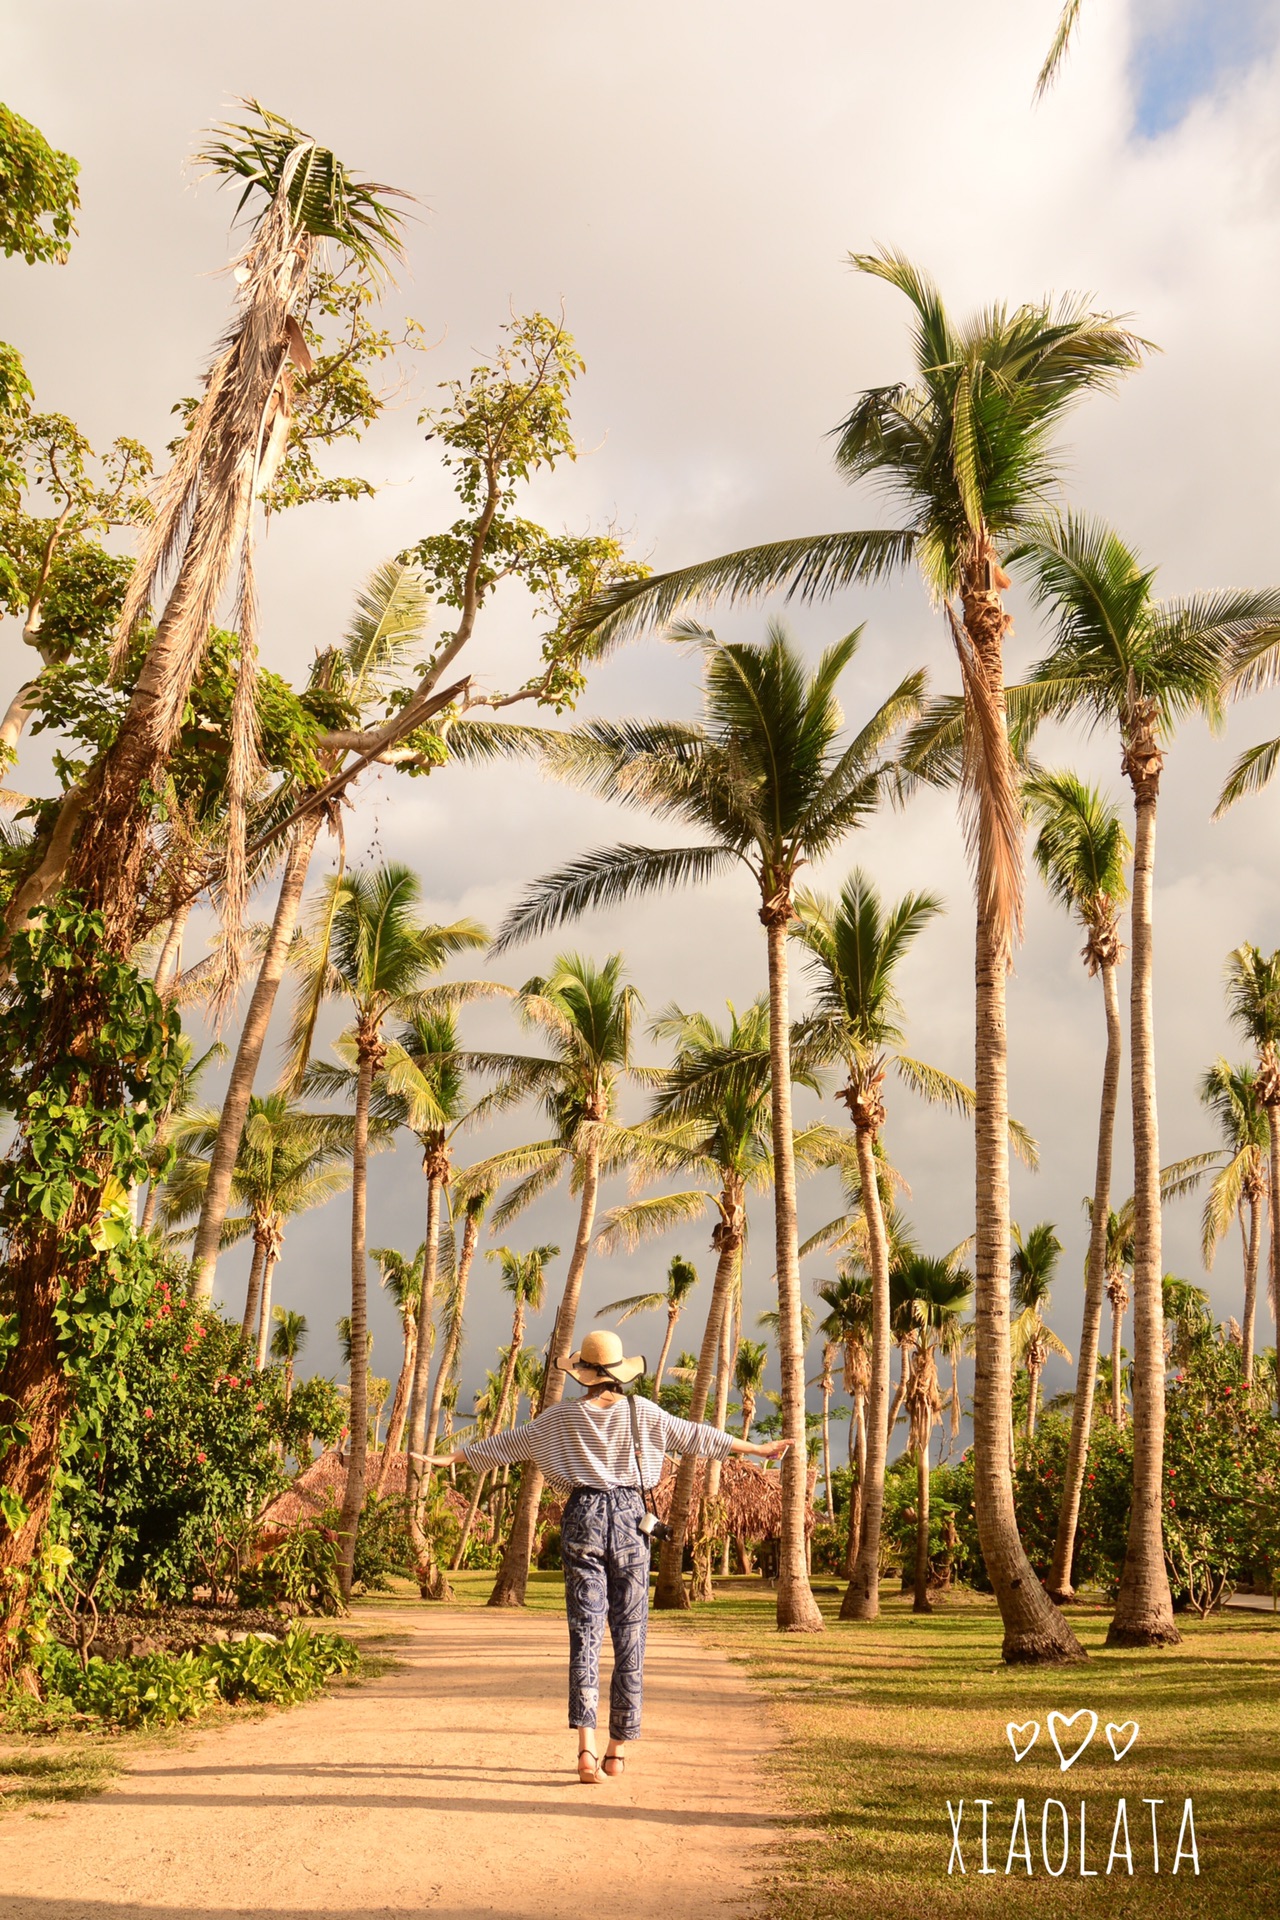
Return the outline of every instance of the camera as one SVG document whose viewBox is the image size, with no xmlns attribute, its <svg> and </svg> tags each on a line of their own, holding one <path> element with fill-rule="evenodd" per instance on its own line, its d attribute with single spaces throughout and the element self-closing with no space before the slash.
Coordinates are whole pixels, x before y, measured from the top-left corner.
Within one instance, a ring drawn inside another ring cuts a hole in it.
<svg viewBox="0 0 1280 1920">
<path fill-rule="evenodd" d="M 637 1522 L 639 1532 L 648 1540 L 667 1541 L 672 1538 L 672 1530 L 666 1523 L 662 1522 L 654 1512 L 645 1511 Z"/>
</svg>

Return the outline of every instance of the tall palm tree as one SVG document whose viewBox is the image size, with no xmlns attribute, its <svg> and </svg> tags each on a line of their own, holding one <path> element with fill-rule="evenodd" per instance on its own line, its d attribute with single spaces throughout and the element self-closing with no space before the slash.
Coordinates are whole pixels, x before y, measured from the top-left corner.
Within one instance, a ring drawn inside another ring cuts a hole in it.
<svg viewBox="0 0 1280 1920">
<path fill-rule="evenodd" d="M 688 1418 L 701 1422 L 705 1416 L 735 1290 L 739 1283 L 746 1230 L 747 1192 L 765 1188 L 773 1176 L 771 1080 L 773 1057 L 770 1005 L 761 997 L 740 1014 L 731 1006 L 726 1027 L 704 1014 L 670 1006 L 651 1026 L 653 1038 L 675 1044 L 671 1065 L 648 1078 L 656 1088 L 647 1123 L 632 1133 L 631 1165 L 634 1183 L 681 1172 L 703 1178 L 707 1186 L 635 1201 L 612 1210 L 602 1223 L 601 1244 L 635 1246 L 640 1239 L 715 1211 L 711 1245 L 717 1261 L 706 1320 L 693 1375 Z M 697 1493 L 701 1462 L 692 1453 L 681 1460 L 667 1518 L 670 1536 L 661 1550 L 654 1606 L 685 1608 L 691 1602 L 681 1574 L 685 1536 Z M 793 1136 L 793 1159 L 808 1165 L 826 1149 L 828 1129 L 818 1127 Z M 816 1082 L 803 1052 L 795 1061 L 795 1077 L 812 1086 Z"/>
<path fill-rule="evenodd" d="M 734 1367 L 734 1383 L 741 1397 L 742 1425 L 742 1439 L 749 1439 L 758 1398 L 761 1391 L 768 1358 L 768 1344 L 741 1338 L 738 1343 Z"/>
<path fill-rule="evenodd" d="M 889 1430 L 890 1366 L 890 1251 L 877 1169 L 877 1147 L 886 1118 L 883 1088 L 890 1066 L 916 1094 L 965 1114 L 973 1112 L 975 1092 L 951 1076 L 902 1052 L 905 1012 L 895 983 L 902 964 L 925 925 L 943 911 L 940 900 L 929 894 L 909 894 L 888 908 L 868 876 L 856 868 L 846 881 L 838 902 L 807 892 L 796 898 L 797 936 L 808 951 L 816 998 L 809 1029 L 815 1043 L 842 1061 L 848 1078 L 837 1098 L 847 1106 L 854 1129 L 858 1182 L 872 1292 L 871 1368 L 859 1552 L 841 1608 L 841 1618 L 869 1620 L 878 1616 L 880 1539 Z"/>
<path fill-rule="evenodd" d="M 860 1548 L 868 1469 L 868 1401 L 871 1389 L 872 1359 L 870 1343 L 873 1333 L 873 1285 L 869 1271 L 859 1260 L 845 1260 L 838 1269 L 836 1280 L 819 1284 L 815 1290 L 829 1310 L 819 1325 L 826 1341 L 832 1342 L 841 1355 L 844 1390 L 851 1400 L 849 1448 L 850 1465 L 856 1469 L 851 1488 L 845 1559 L 846 1575 L 852 1579 Z"/>
<path fill-rule="evenodd" d="M 290 1404 L 296 1363 L 308 1336 L 308 1323 L 305 1315 L 277 1304 L 271 1311 L 275 1329 L 271 1339 L 270 1353 L 272 1358 L 284 1364 L 284 1395 L 286 1407 Z"/>
<path fill-rule="evenodd" d="M 904 1367 L 903 1401 L 908 1414 L 910 1451 L 915 1458 L 917 1478 L 916 1531 L 913 1613 L 932 1612 L 928 1597 L 930 1506 L 930 1438 L 944 1407 L 937 1376 L 936 1354 L 947 1330 L 957 1328 L 973 1297 L 973 1275 L 958 1267 L 955 1252 L 941 1258 L 915 1254 L 895 1266 L 890 1282 L 894 1320 L 903 1331 Z"/>
<path fill-rule="evenodd" d="M 486 932 L 470 920 L 443 926 L 426 924 L 417 916 L 422 886 L 409 868 L 390 862 L 380 868 L 331 877 L 312 917 L 300 967 L 302 978 L 292 1037 L 296 1056 L 305 1057 L 316 1006 L 323 996 L 341 994 L 351 1004 L 357 1066 L 352 1184 L 351 1269 L 353 1339 L 357 1352 L 367 1325 L 367 1174 L 370 1115 L 374 1081 L 388 1058 L 383 1032 L 388 1017 L 409 1015 L 427 979 L 456 954 L 485 944 Z M 365 1375 L 358 1366 L 351 1375 L 351 1449 L 339 1528 L 341 1541 L 340 1576 L 344 1596 L 350 1593 L 357 1523 L 364 1504 L 366 1479 Z"/>
<path fill-rule="evenodd" d="M 445 1337 L 429 1402 L 422 1453 L 428 1462 L 434 1452 L 441 1411 L 452 1381 L 456 1386 L 456 1375 L 465 1322 L 465 1310 L 469 1278 L 483 1218 L 493 1198 L 492 1191 L 471 1190 L 460 1204 L 463 1226 L 461 1243 L 458 1248 L 444 1309 Z"/>
<path fill-rule="evenodd" d="M 1134 1164 L 1134 1447 L 1133 1488 L 1125 1566 L 1108 1643 L 1159 1646 L 1178 1642 L 1163 1548 L 1164 1353 L 1159 1293 L 1162 1274 L 1158 1130 L 1153 1009 L 1153 894 L 1157 805 L 1166 743 L 1180 719 L 1197 710 L 1213 722 L 1221 715 L 1224 677 L 1243 647 L 1273 641 L 1280 630 L 1280 592 L 1232 591 L 1162 603 L 1153 597 L 1154 574 L 1110 528 L 1075 516 L 1045 518 L 1030 530 L 1014 559 L 1027 573 L 1036 603 L 1047 608 L 1057 630 L 1050 653 L 1032 669 L 1030 694 L 1038 715 L 1082 715 L 1093 725 L 1111 725 L 1119 733 L 1124 771 L 1132 787 L 1135 812 L 1130 1029 Z"/>
<path fill-rule="evenodd" d="M 297 925 L 312 854 L 327 812 L 317 806 L 301 816 L 289 836 L 272 921 L 238 1039 L 222 1107 L 222 1121 L 192 1254 L 191 1294 L 197 1300 L 211 1296 L 222 1225 L 230 1199 L 230 1173 Z M 420 641 L 431 602 L 421 570 L 396 560 L 380 564 L 362 589 L 342 644 L 318 655 L 310 677 L 311 690 L 345 706 L 358 722 L 383 705 L 408 650 Z M 327 774 L 345 757 L 345 748 L 322 749 L 316 759 Z"/>
<path fill-rule="evenodd" d="M 385 1482 L 392 1460 L 400 1450 L 408 1409 L 409 1388 L 420 1334 L 419 1317 L 426 1246 L 424 1241 L 411 1258 L 390 1247 L 370 1249 L 369 1257 L 377 1264 L 381 1284 L 393 1301 L 402 1326 L 402 1354 L 377 1481 L 379 1491 Z"/>
<path fill-rule="evenodd" d="M 1197 1344 L 1212 1331 L 1208 1294 L 1204 1289 L 1170 1273 L 1162 1278 L 1162 1318 L 1170 1330 L 1170 1357 L 1175 1367 L 1184 1365 Z"/>
<path fill-rule="evenodd" d="M 513 1299 L 512 1337 L 504 1358 L 491 1413 L 491 1432 L 499 1432 L 509 1419 L 513 1426 L 518 1419 L 519 1391 L 513 1395 L 518 1366 L 524 1353 L 523 1340 L 527 1314 L 541 1310 L 545 1291 L 547 1262 L 559 1255 L 560 1247 L 540 1244 L 523 1255 L 506 1246 L 488 1252 L 485 1258 L 501 1262 L 503 1288 Z M 470 1508 L 466 1517 L 453 1565 L 458 1566 L 465 1551 L 488 1473 L 483 1471 L 477 1477 Z"/>
<path fill-rule="evenodd" d="M 1246 1381 L 1253 1377 L 1257 1283 L 1263 1212 L 1269 1189 L 1270 1118 L 1257 1099 L 1255 1070 L 1247 1065 L 1233 1066 L 1221 1055 L 1200 1079 L 1199 1100 L 1215 1118 L 1225 1143 L 1221 1151 L 1222 1165 L 1210 1185 L 1202 1216 L 1202 1253 L 1206 1269 L 1211 1271 L 1217 1248 L 1235 1220 L 1239 1222 L 1243 1247 L 1242 1369 Z"/>
<path fill-rule="evenodd" d="M 703 843 L 664 849 L 629 846 L 596 851 L 536 883 L 499 931 L 499 946 L 528 937 L 593 907 L 742 866 L 756 883 L 766 935 L 769 988 L 775 1232 L 784 1428 L 792 1447 L 782 1463 L 783 1503 L 777 1599 L 778 1626 L 782 1631 L 821 1631 L 823 1619 L 809 1587 L 805 1550 L 804 1377 L 799 1328 L 800 1293 L 792 1109 L 787 941 L 799 867 L 830 852 L 876 808 L 889 773 L 882 750 L 898 724 L 918 710 L 922 676 L 908 677 L 848 744 L 838 743 L 844 719 L 836 699 L 836 685 L 857 649 L 858 632 L 826 650 L 812 675 L 783 629 L 774 623 L 764 645 L 722 644 L 698 628 L 684 631 L 700 645 L 704 662 L 704 722 L 701 726 L 631 723 L 621 728 L 600 723 L 559 737 L 547 755 L 552 770 L 613 798 L 695 827 Z"/>
<path fill-rule="evenodd" d="M 372 1333 L 365 1331 L 364 1346 L 366 1360 L 364 1386 L 365 1424 L 366 1445 L 376 1446 L 382 1409 L 391 1382 L 372 1375 L 371 1360 L 374 1344 Z M 344 1314 L 336 1323 L 341 1360 L 350 1377 L 355 1365 L 354 1356 L 358 1350 L 353 1332 L 352 1316 Z M 354 1429 L 349 1429 L 354 1445 Z M 350 1393 L 348 1388 L 348 1405 L 350 1409 Z"/>
<path fill-rule="evenodd" d="M 345 1116 L 310 1112 L 279 1091 L 251 1099 L 232 1179 L 231 1198 L 244 1212 L 223 1222 L 223 1245 L 252 1236 L 253 1252 L 241 1329 L 259 1370 L 265 1363 L 270 1334 L 273 1276 L 283 1248 L 285 1223 L 293 1216 L 326 1203 L 350 1184 L 352 1176 L 353 1132 Z M 217 1108 L 196 1108 L 176 1121 L 172 1138 L 177 1153 L 159 1202 L 159 1218 L 168 1228 L 198 1216 L 209 1176 L 210 1158 L 217 1140 L 220 1118 Z"/>
<path fill-rule="evenodd" d="M 1104 1287 L 1107 1283 L 1107 1228 L 1111 1213 L 1111 1182 L 1115 1124 L 1123 1050 L 1118 975 L 1123 953 L 1118 934 L 1118 916 L 1129 894 L 1125 868 L 1132 850 L 1115 805 L 1069 772 L 1043 772 L 1027 782 L 1023 792 L 1029 814 L 1039 828 L 1033 858 L 1052 899 L 1074 913 L 1086 934 L 1082 957 L 1090 975 L 1101 979 L 1106 1035 L 1089 1243 L 1075 1397 L 1055 1549 L 1047 1590 L 1061 1604 L 1072 1600 L 1071 1569 L 1090 1440 Z"/>
<path fill-rule="evenodd" d="M 1059 470 L 1052 439 L 1069 408 L 1090 391 L 1106 390 L 1139 365 L 1145 344 L 1107 315 L 1070 301 L 987 308 L 965 325 L 953 323 L 933 283 L 901 255 L 853 255 L 852 265 L 897 287 L 913 307 L 913 379 L 865 391 L 839 430 L 836 462 L 851 481 L 869 478 L 906 508 L 905 526 L 785 540 L 731 554 L 602 595 L 592 619 L 601 637 L 614 639 L 645 622 L 663 627 L 680 606 L 719 594 L 737 598 L 779 588 L 808 601 L 915 564 L 940 605 L 958 656 L 964 691 L 963 807 L 974 857 L 977 908 L 976 1043 L 977 1344 L 974 1401 L 975 1495 L 981 1547 L 1005 1626 L 1005 1657 L 1012 1661 L 1079 1659 L 1083 1651 L 1036 1581 L 1019 1541 L 1009 1465 L 1008 1351 L 1009 1227 L 1005 995 L 1010 955 L 1021 924 L 1022 824 L 1005 714 L 1003 640 L 1007 626 L 1000 555 L 1055 492 Z"/>
<path fill-rule="evenodd" d="M 653 1378 L 653 1391 L 655 1400 L 659 1393 L 676 1326 L 684 1306 L 699 1277 L 695 1266 L 677 1253 L 669 1263 L 666 1288 L 662 1291 L 631 1296 L 610 1303 L 598 1310 L 596 1318 L 617 1317 L 620 1325 L 637 1313 L 662 1309 L 667 1313 L 667 1323 L 662 1346 Z"/>
<path fill-rule="evenodd" d="M 623 1131 L 612 1122 L 618 1081 L 630 1068 L 632 1022 L 639 995 L 625 982 L 622 955 L 613 954 L 600 966 L 577 955 L 560 955 L 549 974 L 529 980 L 516 997 L 516 1012 L 524 1024 L 541 1032 L 552 1050 L 546 1057 L 527 1058 L 517 1065 L 492 1097 L 497 1105 L 530 1096 L 540 1101 L 555 1130 L 550 1138 L 491 1156 L 470 1168 L 463 1195 L 492 1189 L 514 1177 L 519 1183 L 495 1211 L 494 1225 L 499 1231 L 568 1172 L 572 1191 L 580 1194 L 577 1230 L 552 1337 L 539 1412 L 561 1401 L 566 1375 L 553 1363 L 570 1350 L 594 1224 L 601 1171 L 611 1166 Z M 492 1606 L 523 1605 L 543 1483 L 542 1473 L 530 1462 L 522 1471 L 520 1492 L 497 1580 L 487 1603 Z"/>
<path fill-rule="evenodd" d="M 1280 949 L 1268 956 L 1247 943 L 1231 953 L 1227 965 L 1227 994 L 1229 1018 L 1239 1031 L 1252 1042 L 1257 1052 L 1258 1066 L 1253 1085 L 1253 1096 L 1266 1115 L 1269 1141 L 1268 1165 L 1270 1230 L 1270 1303 L 1274 1322 L 1280 1327 Z"/>
<path fill-rule="evenodd" d="M 1070 1363 L 1071 1354 L 1043 1317 L 1051 1302 L 1052 1287 L 1063 1248 L 1052 1222 L 1039 1222 L 1024 1234 L 1015 1222 L 1011 1228 L 1014 1245 L 1011 1261 L 1013 1303 L 1018 1310 L 1010 1328 L 1012 1357 L 1023 1362 L 1029 1379 L 1026 1437 L 1035 1435 L 1040 1379 L 1049 1354 L 1053 1352 Z"/>
</svg>

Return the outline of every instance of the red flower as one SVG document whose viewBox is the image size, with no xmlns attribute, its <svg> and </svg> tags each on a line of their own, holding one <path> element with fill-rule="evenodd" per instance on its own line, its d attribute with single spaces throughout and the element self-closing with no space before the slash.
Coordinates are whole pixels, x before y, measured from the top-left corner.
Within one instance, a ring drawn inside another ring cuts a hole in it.
<svg viewBox="0 0 1280 1920">
<path fill-rule="evenodd" d="M 235 1388 L 239 1386 L 239 1376 L 226 1376 L 227 1383 L 230 1387 Z"/>
<path fill-rule="evenodd" d="M 153 1410 L 149 1405 L 143 1409 L 144 1417 L 151 1419 L 154 1417 Z"/>
<path fill-rule="evenodd" d="M 193 1342 L 190 1339 L 183 1344 L 182 1351 L 185 1354 L 189 1354 L 193 1349 Z"/>
<path fill-rule="evenodd" d="M 207 1461 L 207 1454 L 202 1451 L 198 1451 L 196 1455 L 196 1459 L 198 1463 L 203 1464 Z"/>
<path fill-rule="evenodd" d="M 259 1401 L 255 1406 L 255 1412 L 260 1412 L 264 1410 L 265 1402 Z"/>
</svg>

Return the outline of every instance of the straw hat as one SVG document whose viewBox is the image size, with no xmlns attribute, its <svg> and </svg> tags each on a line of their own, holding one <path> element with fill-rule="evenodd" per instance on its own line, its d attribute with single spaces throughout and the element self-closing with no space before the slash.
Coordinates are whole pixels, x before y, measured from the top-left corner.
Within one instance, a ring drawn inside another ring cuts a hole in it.
<svg viewBox="0 0 1280 1920">
<path fill-rule="evenodd" d="M 623 1343 L 613 1331 L 599 1330 L 587 1334 L 577 1351 L 556 1361 L 557 1366 L 584 1385 L 593 1386 L 609 1380 L 622 1386 L 636 1379 L 645 1370 L 644 1356 L 625 1357 Z"/>
</svg>

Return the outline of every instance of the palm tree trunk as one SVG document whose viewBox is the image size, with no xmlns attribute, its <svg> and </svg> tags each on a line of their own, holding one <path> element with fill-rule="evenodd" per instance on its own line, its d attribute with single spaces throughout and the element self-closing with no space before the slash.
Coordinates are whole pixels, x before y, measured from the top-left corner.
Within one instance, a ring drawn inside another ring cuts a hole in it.
<svg viewBox="0 0 1280 1920">
<path fill-rule="evenodd" d="M 564 1393 L 566 1376 L 555 1364 L 558 1357 L 571 1353 L 575 1322 L 594 1224 L 599 1182 L 599 1134 L 594 1118 L 585 1122 L 586 1136 L 581 1155 L 582 1193 L 575 1243 L 556 1320 L 537 1412 L 559 1403 Z M 487 1602 L 488 1607 L 524 1605 L 544 1477 L 531 1461 L 523 1466 L 519 1496 L 498 1575 Z"/>
<path fill-rule="evenodd" d="M 767 903 L 760 912 L 767 931 L 769 992 L 771 1117 L 774 1172 L 776 1268 L 778 1296 L 778 1336 L 782 1397 L 783 1433 L 791 1448 L 782 1460 L 782 1510 L 778 1557 L 777 1624 L 781 1632 L 822 1632 L 825 1623 L 810 1588 L 806 1554 L 807 1442 L 805 1411 L 804 1348 L 801 1311 L 795 1166 L 792 1113 L 787 938 L 791 900 L 782 904 Z"/>
<path fill-rule="evenodd" d="M 223 1105 L 193 1250 L 190 1292 L 193 1301 L 207 1301 L 211 1295 L 222 1230 L 229 1204 L 232 1177 L 257 1072 L 300 909 L 309 863 L 322 818 L 318 808 L 299 822 L 291 842 L 268 942 L 242 1027 Z"/>
<path fill-rule="evenodd" d="M 463 1524 L 456 1549 L 450 1565 L 450 1571 L 458 1571 L 461 1567 L 473 1528 L 484 1487 L 488 1478 L 488 1471 L 484 1470 L 478 1476 L 473 1493 Z"/>
<path fill-rule="evenodd" d="M 457 1267 L 457 1296 L 452 1320 L 442 1352 L 432 1392 L 422 1451 L 429 1459 L 434 1453 L 444 1392 L 454 1367 L 461 1337 L 467 1286 L 479 1234 L 480 1216 L 467 1209 Z M 428 1477 L 432 1469 L 428 1465 L 425 1470 Z"/>
<path fill-rule="evenodd" d="M 386 1439 L 382 1450 L 375 1490 L 381 1492 L 392 1462 L 398 1454 L 403 1438 L 408 1409 L 409 1395 L 417 1344 L 417 1325 L 411 1316 L 403 1324 L 404 1347 L 391 1410 Z"/>
<path fill-rule="evenodd" d="M 178 909 L 171 918 L 157 961 L 153 977 L 153 983 L 159 998 L 168 1000 L 177 976 L 184 932 L 194 900 L 189 898 Z"/>
<path fill-rule="evenodd" d="M 1269 1135 L 1268 1180 L 1269 1215 L 1269 1295 L 1273 1323 L 1280 1333 L 1280 1106 L 1272 1103 L 1266 1107 Z"/>
<path fill-rule="evenodd" d="M 254 1339 L 258 1322 L 267 1249 L 265 1238 L 254 1233 L 254 1248 L 246 1294 L 246 1301 L 242 1319 L 241 1338 L 247 1343 Z"/>
<path fill-rule="evenodd" d="M 722 1218 L 718 1226 L 718 1259 L 687 1417 L 696 1424 L 704 1421 L 741 1246 L 742 1199 L 739 1191 L 726 1185 L 721 1197 Z M 677 1471 L 667 1521 L 672 1536 L 662 1543 L 653 1601 L 655 1609 L 688 1609 L 691 1600 L 682 1577 L 683 1552 L 702 1462 L 700 1456 L 691 1453 L 683 1456 Z"/>
<path fill-rule="evenodd" d="M 888 1442 L 891 1353 L 889 1251 L 874 1158 L 874 1133 L 863 1126 L 855 1132 L 863 1217 L 867 1228 L 868 1260 L 872 1284 L 872 1331 L 870 1357 L 870 1381 L 859 1470 L 860 1516 L 858 1542 L 849 1585 L 841 1602 L 841 1620 L 872 1620 L 878 1616 L 880 1544 Z"/>
<path fill-rule="evenodd" d="M 726 1423 L 729 1382 L 729 1355 L 732 1332 L 735 1280 L 740 1271 L 741 1255 L 739 1246 L 729 1284 L 729 1291 L 721 1312 L 717 1351 L 715 1399 L 713 1409 L 713 1424 L 722 1430 Z M 691 1600 L 701 1603 L 710 1603 L 716 1599 L 711 1579 L 712 1546 L 708 1541 L 705 1561 L 696 1555 L 691 1584 Z M 718 1497 L 721 1478 L 721 1463 L 717 1458 L 706 1461 L 702 1475 L 701 1500 L 704 1514 Z"/>
<path fill-rule="evenodd" d="M 364 1507 L 368 1437 L 367 1382 L 368 1376 L 366 1223 L 369 1113 L 375 1062 L 368 1045 L 361 1045 L 357 1077 L 353 1149 L 351 1231 L 351 1348 L 349 1412 L 350 1444 L 346 1481 L 338 1531 L 340 1538 L 339 1578 L 344 1600 L 350 1600 L 358 1523 Z"/>
<path fill-rule="evenodd" d="M 260 1373 L 267 1365 L 267 1349 L 269 1344 L 273 1277 L 278 1258 L 277 1254 L 271 1253 L 265 1259 L 263 1273 L 261 1302 L 259 1308 L 256 1341 L 255 1367 Z"/>
<path fill-rule="evenodd" d="M 1033 1439 L 1036 1429 L 1037 1407 L 1039 1388 L 1040 1372 L 1039 1368 L 1028 1368 L 1028 1408 L 1026 1434 L 1028 1440 Z"/>
<path fill-rule="evenodd" d="M 443 1140 L 438 1140 L 426 1156 L 428 1201 L 425 1252 L 409 1416 L 410 1450 L 406 1476 L 409 1529 L 416 1556 L 416 1573 L 422 1599 L 443 1601 L 453 1596 L 435 1555 L 433 1543 L 422 1525 L 422 1504 L 431 1470 L 411 1454 L 425 1454 L 425 1427 L 434 1321 L 434 1297 L 437 1272 L 441 1199 L 449 1162 Z"/>
<path fill-rule="evenodd" d="M 831 1472 L 830 1419 L 829 1413 L 831 1393 L 830 1379 L 824 1376 L 822 1391 L 822 1430 L 824 1494 L 829 1524 L 833 1523 L 834 1514 Z"/>
<path fill-rule="evenodd" d="M 1112 1300 L 1111 1359 L 1111 1413 L 1114 1424 L 1118 1427 L 1123 1423 L 1126 1409 L 1123 1396 L 1122 1377 L 1122 1353 L 1123 1319 L 1127 1304 L 1127 1293 L 1117 1292 Z"/>
<path fill-rule="evenodd" d="M 850 1465 L 856 1470 L 851 1486 L 845 1569 L 847 1578 L 853 1579 L 859 1555 L 863 1524 L 864 1494 L 867 1475 L 867 1408 L 865 1395 L 856 1394 L 851 1411 L 850 1442 Z"/>
<path fill-rule="evenodd" d="M 1096 1389 L 1097 1361 L 1106 1275 L 1107 1240 L 1111 1201 L 1111 1173 L 1123 1043 L 1116 964 L 1103 963 L 1101 969 L 1107 1037 L 1097 1147 L 1089 1250 L 1071 1431 L 1048 1591 L 1060 1605 L 1073 1599 L 1071 1575 L 1081 1499 L 1086 1471 Z"/>
<path fill-rule="evenodd" d="M 1250 1196 L 1248 1202 L 1248 1225 L 1244 1249 L 1244 1296 L 1242 1312 L 1243 1378 L 1248 1384 L 1253 1380 L 1257 1283 L 1261 1236 L 1261 1205 L 1258 1197 Z"/>
<path fill-rule="evenodd" d="M 1152 739 L 1144 738 L 1139 727 L 1136 739 L 1127 746 L 1125 765 L 1134 786 L 1136 819 L 1132 893 L 1131 1096 L 1134 1154 L 1134 1251 L 1133 1482 L 1126 1555 L 1115 1611 L 1107 1637 L 1108 1645 L 1156 1646 L 1178 1644 L 1163 1548 L 1165 1372 L 1158 1125 L 1153 1020 L 1153 944 L 1152 921 L 1156 818 L 1160 757 Z"/>
<path fill-rule="evenodd" d="M 677 1306 L 668 1308 L 667 1327 L 660 1354 L 654 1379 L 654 1398 L 657 1399 L 673 1339 L 675 1329 L 681 1309 Z"/>
<path fill-rule="evenodd" d="M 977 930 L 976 1053 L 976 1199 L 975 1372 L 973 1402 L 975 1513 L 981 1549 L 1004 1625 L 1003 1658 L 1010 1663 L 1062 1662 L 1083 1659 L 1083 1649 L 1045 1592 L 1028 1561 L 1018 1533 L 1011 1466 L 1009 1203 L 1006 999 L 1006 946 L 989 911 L 980 907 Z"/>
<path fill-rule="evenodd" d="M 931 1613 L 933 1609 L 928 1598 L 930 1514 L 930 1481 L 929 1442 L 927 1434 L 916 1450 L 917 1482 L 917 1498 L 916 1543 L 914 1577 L 913 1614 Z"/>
</svg>

